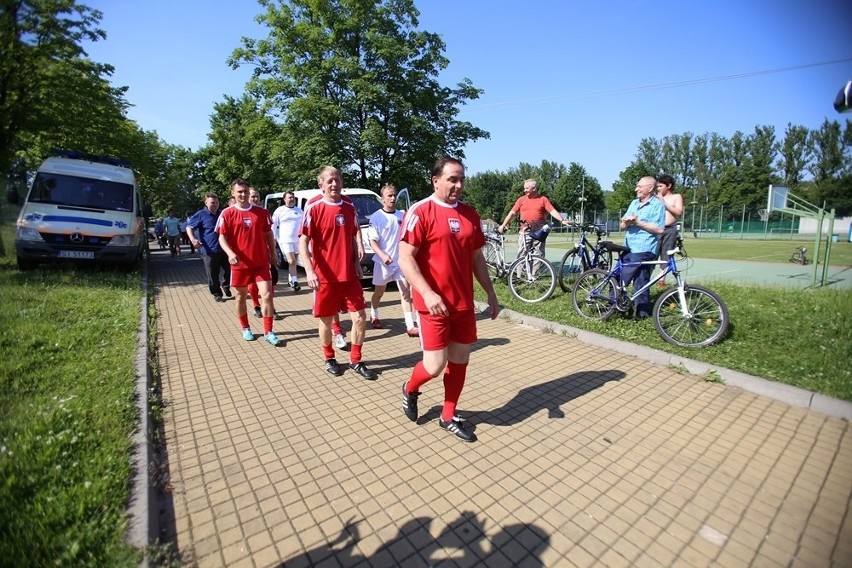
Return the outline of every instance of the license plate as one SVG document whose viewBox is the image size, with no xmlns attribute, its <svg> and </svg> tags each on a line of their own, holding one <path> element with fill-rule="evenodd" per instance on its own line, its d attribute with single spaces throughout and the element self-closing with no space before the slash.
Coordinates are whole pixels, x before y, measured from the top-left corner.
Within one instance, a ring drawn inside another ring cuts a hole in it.
<svg viewBox="0 0 852 568">
<path fill-rule="evenodd" d="M 61 258 L 86 259 L 94 259 L 94 251 L 78 251 L 60 250 L 58 256 Z"/>
</svg>

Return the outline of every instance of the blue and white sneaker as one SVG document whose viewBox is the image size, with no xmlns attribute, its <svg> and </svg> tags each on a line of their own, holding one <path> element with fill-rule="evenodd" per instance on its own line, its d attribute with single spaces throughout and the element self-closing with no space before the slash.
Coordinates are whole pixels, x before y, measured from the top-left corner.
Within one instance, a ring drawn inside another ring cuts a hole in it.
<svg viewBox="0 0 852 568">
<path fill-rule="evenodd" d="M 274 346 L 278 346 L 280 344 L 280 340 L 277 336 L 272 330 L 264 335 L 264 339 L 270 344 Z"/>
<path fill-rule="evenodd" d="M 255 340 L 255 337 L 250 328 L 244 328 L 242 331 L 242 335 L 245 340 L 247 341 L 251 341 Z"/>
</svg>

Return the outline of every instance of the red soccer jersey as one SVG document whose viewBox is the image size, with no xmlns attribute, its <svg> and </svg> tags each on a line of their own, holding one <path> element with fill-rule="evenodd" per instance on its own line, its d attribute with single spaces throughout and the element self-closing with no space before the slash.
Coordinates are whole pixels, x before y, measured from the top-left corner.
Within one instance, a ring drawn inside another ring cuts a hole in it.
<svg viewBox="0 0 852 568">
<path fill-rule="evenodd" d="M 232 268 L 236 269 L 255 268 L 269 266 L 269 251 L 267 237 L 267 233 L 271 232 L 271 218 L 269 212 L 264 208 L 253 205 L 244 210 L 236 206 L 226 207 L 220 215 L 216 230 L 219 234 L 225 236 L 229 245 L 239 258 L 239 264 Z"/>
<path fill-rule="evenodd" d="M 452 206 L 431 197 L 413 205 L 405 214 L 401 239 L 418 249 L 415 259 L 424 278 L 432 289 L 440 295 L 451 311 L 474 310 L 473 289 L 473 253 L 485 245 L 480 218 L 473 208 L 463 203 Z M 419 311 L 427 311 L 421 294 L 415 289 L 413 293 L 414 307 Z"/>
<path fill-rule="evenodd" d="M 310 200 L 305 207 L 303 221 L 300 233 L 309 237 L 313 268 L 320 282 L 346 282 L 359 279 L 355 266 L 356 252 L 353 238 L 359 236 L 359 226 L 356 210 L 350 199 L 344 197 L 339 203 L 331 203 L 319 197 Z"/>
<path fill-rule="evenodd" d="M 517 199 L 511 210 L 513 212 L 518 213 L 521 220 L 527 223 L 533 223 L 537 221 L 543 221 L 547 219 L 547 213 L 554 211 L 555 208 L 546 196 L 539 195 L 534 198 L 524 195 Z"/>
</svg>

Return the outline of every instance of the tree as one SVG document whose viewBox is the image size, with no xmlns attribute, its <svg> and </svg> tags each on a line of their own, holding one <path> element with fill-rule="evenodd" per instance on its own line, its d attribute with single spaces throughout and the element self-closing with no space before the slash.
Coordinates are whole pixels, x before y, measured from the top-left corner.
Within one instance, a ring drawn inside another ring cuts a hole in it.
<svg viewBox="0 0 852 568">
<path fill-rule="evenodd" d="M 850 144 L 852 124 L 847 120 L 843 130 L 839 123 L 826 120 L 819 130 L 811 132 L 810 137 L 814 152 L 814 158 L 809 168 L 814 180 L 814 186 L 808 196 L 810 201 L 819 206 L 825 205 L 827 209 L 835 208 L 838 215 L 844 215 L 852 212 L 852 155 L 850 155 Z"/>
<path fill-rule="evenodd" d="M 96 41 L 107 37 L 97 26 L 101 18 L 100 12 L 78 4 L 73 0 L 2 0 L 0 14 L 0 43 L 3 47 L 0 63 L 0 171 L 8 171 L 18 158 L 19 167 L 33 166 L 45 156 L 44 148 L 54 144 L 74 145 L 76 149 L 99 153 L 110 147 L 110 135 L 117 132 L 118 122 L 122 121 L 127 104 L 123 97 L 125 89 L 111 87 L 107 79 L 114 69 L 110 66 L 89 61 L 81 45 L 82 41 Z"/>
<path fill-rule="evenodd" d="M 784 183 L 792 189 L 796 187 L 802 180 L 812 152 L 807 128 L 803 126 L 795 126 L 788 122 L 785 132 L 785 137 L 779 148 L 780 156 L 775 166 L 780 170 Z"/>
<path fill-rule="evenodd" d="M 514 196 L 511 192 L 513 188 L 514 176 L 505 172 L 488 171 L 476 174 L 466 179 L 463 200 L 475 208 L 483 220 L 491 219 L 499 223 L 504 219 L 509 207 L 514 203 Z"/>
<path fill-rule="evenodd" d="M 637 155 L 637 159 L 633 162 L 619 174 L 619 178 L 613 185 L 613 191 L 607 194 L 606 199 L 606 209 L 612 212 L 624 212 L 635 197 L 636 199 L 635 188 L 636 184 L 640 178 L 650 175 L 656 175 L 654 171 L 648 165 L 643 162 L 639 156 L 642 152 L 640 147 L 640 151 Z"/>
<path fill-rule="evenodd" d="M 367 187 L 388 183 L 410 188 L 415 199 L 428 193 L 427 175 L 436 157 L 443 154 L 464 158 L 463 147 L 469 142 L 489 137 L 489 133 L 457 118 L 460 106 L 482 94 L 467 78 L 451 89 L 440 85 L 436 78 L 449 63 L 442 53 L 446 47 L 438 35 L 417 30 L 419 13 L 411 0 L 259 0 L 266 10 L 258 19 L 272 30 L 267 38 L 259 40 L 245 38 L 229 59 L 230 66 L 253 65 L 256 69 L 247 89 L 264 103 L 266 111 L 283 125 L 282 142 L 290 155 L 299 156 L 299 164 L 315 173 L 324 162 L 340 166 L 345 179 Z"/>
<path fill-rule="evenodd" d="M 281 138 L 282 127 L 262 111 L 257 100 L 247 94 L 238 99 L 226 96 L 224 102 L 214 104 L 214 113 L 211 118 L 211 132 L 209 137 L 213 144 L 205 150 L 207 176 L 223 187 L 227 187 L 234 178 L 242 177 L 262 192 L 286 189 L 301 189 L 315 186 L 316 171 L 305 173 L 297 165 L 296 159 L 285 151 Z"/>
</svg>

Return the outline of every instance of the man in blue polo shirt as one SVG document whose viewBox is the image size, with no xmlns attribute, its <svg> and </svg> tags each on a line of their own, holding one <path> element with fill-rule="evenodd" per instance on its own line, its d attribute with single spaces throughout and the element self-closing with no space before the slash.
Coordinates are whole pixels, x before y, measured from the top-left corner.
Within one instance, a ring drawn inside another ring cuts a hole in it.
<svg viewBox="0 0 852 568">
<path fill-rule="evenodd" d="M 209 290 L 215 301 L 220 302 L 224 301 L 223 294 L 228 297 L 232 296 L 230 288 L 230 267 L 227 255 L 222 249 L 219 243 L 218 234 L 215 230 L 220 213 L 218 196 L 214 193 L 207 193 L 205 197 L 205 207 L 196 212 L 187 222 L 187 233 L 191 243 L 200 253 L 207 273 Z M 220 271 L 223 273 L 221 283 L 219 279 Z"/>
<path fill-rule="evenodd" d="M 652 194 L 657 180 L 651 176 L 645 176 L 639 180 L 635 188 L 637 198 L 632 201 L 620 223 L 620 230 L 626 231 L 625 244 L 632 251 L 624 260 L 628 262 L 642 262 L 657 259 L 659 236 L 663 233 L 665 225 L 665 209 L 662 202 Z M 649 283 L 653 266 L 625 267 L 622 273 L 622 280 L 626 285 L 632 281 L 635 291 Z M 643 319 L 651 316 L 650 290 L 646 290 L 635 299 L 636 319 Z"/>
</svg>

